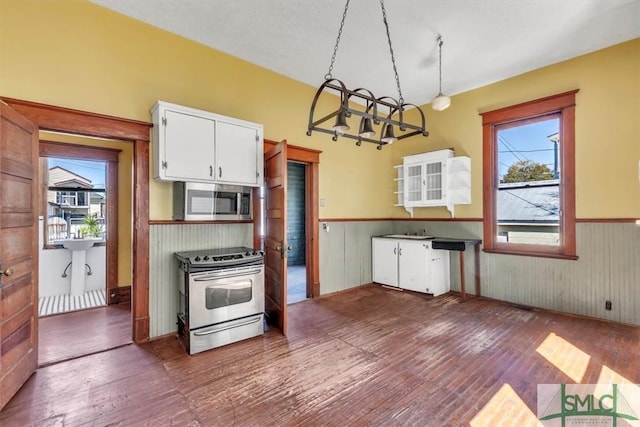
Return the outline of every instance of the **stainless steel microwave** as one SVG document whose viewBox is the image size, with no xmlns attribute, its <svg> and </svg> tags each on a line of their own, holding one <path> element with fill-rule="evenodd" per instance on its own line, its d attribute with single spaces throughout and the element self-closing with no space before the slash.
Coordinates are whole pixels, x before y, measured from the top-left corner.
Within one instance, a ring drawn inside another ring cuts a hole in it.
<svg viewBox="0 0 640 427">
<path fill-rule="evenodd" d="M 173 193 L 173 219 L 178 220 L 248 220 L 252 219 L 251 187 L 231 185 L 184 182 L 174 182 Z"/>
</svg>

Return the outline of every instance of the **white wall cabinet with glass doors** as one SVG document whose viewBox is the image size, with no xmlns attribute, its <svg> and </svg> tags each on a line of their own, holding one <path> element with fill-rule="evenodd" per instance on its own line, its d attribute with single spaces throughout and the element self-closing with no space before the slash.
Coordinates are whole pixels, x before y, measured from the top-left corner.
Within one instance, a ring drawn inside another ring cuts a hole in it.
<svg viewBox="0 0 640 427">
<path fill-rule="evenodd" d="M 157 102 L 152 110 L 153 134 L 153 171 L 155 180 L 168 182 L 177 181 L 234 184 L 260 187 L 263 183 L 263 125 L 161 101 Z"/>
<path fill-rule="evenodd" d="M 453 218 L 455 204 L 471 204 L 471 182 L 470 158 L 465 156 L 454 157 L 454 152 L 450 149 L 446 149 L 403 157 L 403 164 L 395 166 L 397 175 L 395 179 L 397 186 L 396 196 L 397 200 L 396 206 L 402 206 L 413 216 L 413 208 L 420 207 L 446 206 Z"/>
<path fill-rule="evenodd" d="M 413 291 L 432 294 L 436 296 L 446 293 L 450 290 L 450 276 L 449 271 L 450 260 L 448 251 L 432 249 L 430 241 L 426 240 L 419 241 L 385 238 L 372 238 L 373 282 L 396 287 Z"/>
</svg>

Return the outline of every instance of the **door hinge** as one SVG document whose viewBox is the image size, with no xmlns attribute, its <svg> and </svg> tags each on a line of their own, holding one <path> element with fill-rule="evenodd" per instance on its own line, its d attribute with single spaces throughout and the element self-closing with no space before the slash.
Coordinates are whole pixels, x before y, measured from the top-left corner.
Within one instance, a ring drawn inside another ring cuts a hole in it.
<svg viewBox="0 0 640 427">
<path fill-rule="evenodd" d="M 259 172 L 256 172 L 256 178 L 259 178 L 260 176 Z"/>
<path fill-rule="evenodd" d="M 259 136 L 256 132 L 255 138 L 256 142 L 259 142 Z"/>
<path fill-rule="evenodd" d="M 167 121 L 166 117 L 162 117 L 161 121 L 162 123 L 162 125 L 166 126 L 167 122 Z"/>
<path fill-rule="evenodd" d="M 167 169 L 168 165 L 167 161 L 163 161 L 162 160 L 161 165 L 163 169 Z"/>
</svg>

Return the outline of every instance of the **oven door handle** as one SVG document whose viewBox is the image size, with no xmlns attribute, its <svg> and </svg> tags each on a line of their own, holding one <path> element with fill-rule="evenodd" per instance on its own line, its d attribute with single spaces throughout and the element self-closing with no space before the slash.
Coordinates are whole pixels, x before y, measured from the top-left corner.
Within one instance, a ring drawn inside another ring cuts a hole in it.
<svg viewBox="0 0 640 427">
<path fill-rule="evenodd" d="M 261 270 L 252 270 L 246 271 L 235 272 L 235 274 L 231 274 L 222 272 L 217 272 L 207 273 L 206 275 L 193 278 L 193 281 L 199 282 L 204 281 L 209 281 L 213 279 L 229 278 L 238 277 L 257 274 L 261 272 Z"/>
<path fill-rule="evenodd" d="M 248 320 L 242 322 L 225 325 L 220 327 L 214 327 L 205 329 L 207 330 L 201 330 L 195 331 L 192 333 L 196 336 L 203 336 L 223 331 L 230 329 L 255 323 L 259 321 L 261 317 L 257 316 L 258 317 L 248 319 Z"/>
</svg>

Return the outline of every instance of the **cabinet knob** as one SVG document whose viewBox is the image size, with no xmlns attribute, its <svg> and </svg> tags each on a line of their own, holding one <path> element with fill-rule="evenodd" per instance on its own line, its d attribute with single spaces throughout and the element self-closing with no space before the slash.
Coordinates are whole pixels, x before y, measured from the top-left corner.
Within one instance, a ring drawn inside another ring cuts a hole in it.
<svg viewBox="0 0 640 427">
<path fill-rule="evenodd" d="M 212 178 L 213 174 L 213 168 L 210 164 L 210 175 Z"/>
<path fill-rule="evenodd" d="M 219 167 L 219 178 L 223 177 L 222 176 L 222 169 L 223 168 Z"/>
<path fill-rule="evenodd" d="M 0 274 L 2 274 L 6 276 L 12 276 L 14 272 L 14 269 L 11 267 L 6 268 L 8 269 L 2 270 L 1 269 Z"/>
</svg>

